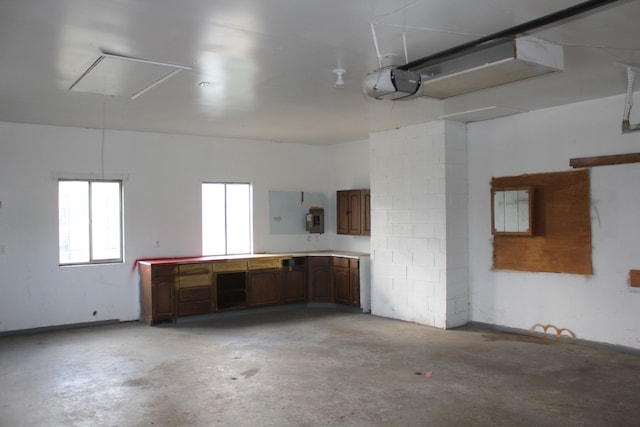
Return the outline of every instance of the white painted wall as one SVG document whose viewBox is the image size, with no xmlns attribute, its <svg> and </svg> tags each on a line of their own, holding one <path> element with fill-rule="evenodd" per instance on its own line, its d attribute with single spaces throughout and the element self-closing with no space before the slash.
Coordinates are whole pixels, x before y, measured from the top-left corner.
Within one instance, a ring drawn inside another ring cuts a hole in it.
<svg viewBox="0 0 640 427">
<path fill-rule="evenodd" d="M 363 140 L 332 145 L 329 149 L 330 160 L 329 165 L 331 188 L 337 190 L 370 189 L 370 167 L 369 140 Z M 370 236 L 335 235 L 336 219 L 336 194 L 334 190 L 331 195 L 331 208 L 329 212 L 330 217 L 328 221 L 332 226 L 333 231 L 331 245 L 331 249 L 370 253 Z"/>
<path fill-rule="evenodd" d="M 161 134 L 106 131 L 103 146 L 101 130 L 0 123 L 0 247 L 5 249 L 0 255 L 0 331 L 14 330 L 113 319 L 127 320 L 138 319 L 138 276 L 130 271 L 136 258 L 196 255 L 201 254 L 200 182 L 205 181 L 251 181 L 254 185 L 254 239 L 256 252 L 300 251 L 329 249 L 332 241 L 330 233 L 308 242 L 306 234 L 289 236 L 269 234 L 269 190 L 313 191 L 331 195 L 335 190 L 327 177 L 331 175 L 331 149 L 327 147 Z M 124 185 L 125 264 L 62 268 L 58 266 L 57 203 L 57 178 L 67 174 L 73 177 L 101 174 L 104 165 L 105 176 L 128 177 Z"/>
<path fill-rule="evenodd" d="M 640 289 L 628 287 L 629 269 L 640 269 L 640 219 L 640 164 L 599 167 L 591 168 L 592 240 L 593 276 L 562 274 L 492 271 L 492 241 L 490 231 L 490 181 L 492 177 L 570 170 L 569 163 L 570 158 L 640 152 L 640 133 L 622 135 L 620 129 L 624 97 L 619 96 L 533 112 L 468 125 L 469 230 L 471 320 L 479 322 L 527 330 L 537 323 L 554 325 L 572 330 L 578 338 L 640 349 Z"/>
<path fill-rule="evenodd" d="M 370 135 L 371 155 L 372 234 L 371 242 L 372 264 L 372 314 L 412 321 L 443 328 L 464 325 L 468 320 L 467 248 L 466 225 L 467 221 L 466 136 L 464 125 L 440 121 Z"/>
</svg>

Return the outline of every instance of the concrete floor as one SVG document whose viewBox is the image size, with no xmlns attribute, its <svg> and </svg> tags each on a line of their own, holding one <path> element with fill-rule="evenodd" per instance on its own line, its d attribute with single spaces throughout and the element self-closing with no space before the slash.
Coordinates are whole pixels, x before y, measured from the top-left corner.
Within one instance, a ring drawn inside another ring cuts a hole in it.
<svg viewBox="0 0 640 427">
<path fill-rule="evenodd" d="M 0 337 L 0 426 L 298 426 L 337 425 L 368 426 L 640 426 L 640 356 L 632 354 L 501 333 L 466 328 L 448 331 L 366 315 L 323 309 L 294 309 L 285 311 L 148 327 L 137 322 L 24 335 Z"/>
</svg>

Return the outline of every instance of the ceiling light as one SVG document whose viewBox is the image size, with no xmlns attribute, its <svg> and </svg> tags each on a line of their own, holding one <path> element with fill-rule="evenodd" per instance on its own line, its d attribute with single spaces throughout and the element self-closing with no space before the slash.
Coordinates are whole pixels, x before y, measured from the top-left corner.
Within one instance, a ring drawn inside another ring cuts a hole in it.
<svg viewBox="0 0 640 427">
<path fill-rule="evenodd" d="M 335 81 L 334 87 L 337 89 L 343 89 L 345 84 L 343 79 L 342 76 L 346 71 L 346 70 L 341 68 L 337 68 L 332 71 L 337 75 L 336 83 Z"/>
<path fill-rule="evenodd" d="M 206 87 L 210 85 L 212 83 L 208 81 L 202 81 L 198 83 L 198 86 L 201 87 Z"/>
</svg>

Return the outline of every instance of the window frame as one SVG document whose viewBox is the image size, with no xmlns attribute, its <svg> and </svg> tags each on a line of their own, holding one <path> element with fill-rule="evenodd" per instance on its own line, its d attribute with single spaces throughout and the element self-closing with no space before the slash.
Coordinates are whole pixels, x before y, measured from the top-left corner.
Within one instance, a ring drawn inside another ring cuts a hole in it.
<svg viewBox="0 0 640 427">
<path fill-rule="evenodd" d="M 254 215 L 253 192 L 253 184 L 250 182 L 231 182 L 209 181 L 202 181 L 200 186 L 201 192 L 201 202 L 204 203 L 204 198 L 203 190 L 205 185 L 224 185 L 224 198 L 225 205 L 223 210 L 225 214 L 224 221 L 224 232 L 225 236 L 224 249 L 224 253 L 205 253 L 204 226 L 204 206 L 201 204 L 201 236 L 202 240 L 201 245 L 201 252 L 202 256 L 222 256 L 249 255 L 253 254 L 254 246 L 253 238 L 254 240 L 253 223 Z M 248 221 L 249 233 L 248 239 L 249 251 L 240 253 L 229 253 L 229 231 L 228 227 L 229 223 L 227 213 L 227 206 L 228 202 L 227 197 L 227 187 L 234 185 L 243 185 L 247 187 L 249 192 L 248 197 L 248 214 L 249 216 Z"/>
<path fill-rule="evenodd" d="M 57 180 L 58 200 L 58 263 L 59 267 L 98 265 L 113 264 L 121 264 L 125 263 L 124 244 L 124 184 L 122 179 L 96 178 L 60 178 Z M 88 213 L 89 217 L 88 226 L 88 234 L 89 244 L 88 248 L 89 254 L 89 260 L 80 262 L 61 262 L 60 239 L 60 203 L 59 199 L 60 195 L 60 182 L 85 182 L 88 186 Z M 93 207 L 92 199 L 93 193 L 92 183 L 117 183 L 119 187 L 119 228 L 118 232 L 119 240 L 119 250 L 120 256 L 117 258 L 93 259 L 94 250 L 93 245 L 94 241 L 93 236 L 93 215 L 92 211 Z"/>
</svg>

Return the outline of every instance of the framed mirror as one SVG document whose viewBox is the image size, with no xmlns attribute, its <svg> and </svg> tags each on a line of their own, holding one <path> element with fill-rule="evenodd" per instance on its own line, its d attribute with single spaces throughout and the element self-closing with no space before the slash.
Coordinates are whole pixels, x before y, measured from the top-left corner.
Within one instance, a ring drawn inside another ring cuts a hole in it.
<svg viewBox="0 0 640 427">
<path fill-rule="evenodd" d="M 497 235 L 520 235 L 533 236 L 533 216 L 534 188 L 530 186 L 524 186 L 522 187 L 500 188 L 492 188 L 491 192 L 492 222 L 492 234 Z"/>
</svg>

